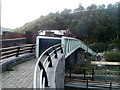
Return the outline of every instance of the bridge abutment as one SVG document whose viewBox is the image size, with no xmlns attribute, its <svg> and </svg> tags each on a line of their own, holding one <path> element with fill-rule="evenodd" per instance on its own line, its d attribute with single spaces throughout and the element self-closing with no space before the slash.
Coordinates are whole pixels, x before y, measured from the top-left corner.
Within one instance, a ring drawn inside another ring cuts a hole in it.
<svg viewBox="0 0 120 90">
<path fill-rule="evenodd" d="M 65 70 L 65 56 L 62 56 L 59 61 L 56 69 L 55 80 L 56 88 L 64 88 L 64 84 Z"/>
</svg>

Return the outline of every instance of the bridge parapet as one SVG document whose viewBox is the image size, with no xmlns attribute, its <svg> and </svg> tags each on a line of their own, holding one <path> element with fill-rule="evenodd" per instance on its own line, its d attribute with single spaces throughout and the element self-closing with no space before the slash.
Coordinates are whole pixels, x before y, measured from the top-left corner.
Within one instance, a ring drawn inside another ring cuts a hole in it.
<svg viewBox="0 0 120 90">
<path fill-rule="evenodd" d="M 78 39 L 67 37 L 62 37 L 63 53 L 64 51 L 65 55 L 65 59 L 66 58 L 76 50 L 79 48 L 81 48 L 89 53 L 93 55 L 96 55 L 96 53 L 88 47 L 85 43 Z"/>
<path fill-rule="evenodd" d="M 34 58 L 35 58 L 35 51 L 36 45 L 34 44 L 26 44 L 24 45 L 18 46 L 14 46 L 5 48 L 1 48 L 0 51 L 0 58 L 1 60 L 0 65 L 0 69 L 2 69 L 2 72 L 7 70 L 8 67 L 12 67 L 17 65 L 28 60 L 30 60 Z"/>
<path fill-rule="evenodd" d="M 59 88 L 64 87 L 64 70 L 65 66 L 64 66 L 65 62 L 65 58 L 66 58 L 72 54 L 73 52 L 79 48 L 83 49 L 84 50 L 93 55 L 96 55 L 96 53 L 89 48 L 86 44 L 79 40 L 74 38 L 66 37 L 58 38 L 50 37 L 46 37 L 38 36 L 37 39 L 37 43 L 36 56 L 39 57 L 35 67 L 34 76 L 33 88 Z M 59 44 L 55 45 L 56 43 L 61 43 Z M 60 50 L 62 51 L 60 52 L 59 52 Z M 42 54 L 40 53 L 43 52 Z M 63 67 L 61 67 L 62 65 Z M 63 47 L 60 47 L 61 46 Z M 47 48 L 49 49 L 46 49 Z M 62 50 L 63 49 L 63 52 Z"/>
<path fill-rule="evenodd" d="M 58 45 L 54 45 L 50 47 L 43 52 L 38 59 L 38 60 L 35 67 L 34 74 L 33 88 L 36 90 L 36 88 L 57 88 L 57 87 L 59 88 L 64 87 L 64 69 L 63 70 L 61 69 L 64 68 L 64 64 L 65 60 L 64 59 L 64 53 L 63 55 L 61 44 L 56 44 Z M 55 79 L 57 78 L 58 79 L 58 77 L 55 75 L 60 75 L 60 76 L 62 75 L 61 79 L 60 78 L 59 76 L 60 81 L 61 80 L 61 81 L 61 82 L 57 82 L 59 81 Z M 61 87 L 58 86 L 60 85 L 58 84 L 63 83 L 61 86 Z M 60 72 L 61 70 L 61 73 L 58 72 Z M 59 65 L 60 63 L 61 65 Z M 60 66 L 62 65 L 62 67 Z"/>
</svg>

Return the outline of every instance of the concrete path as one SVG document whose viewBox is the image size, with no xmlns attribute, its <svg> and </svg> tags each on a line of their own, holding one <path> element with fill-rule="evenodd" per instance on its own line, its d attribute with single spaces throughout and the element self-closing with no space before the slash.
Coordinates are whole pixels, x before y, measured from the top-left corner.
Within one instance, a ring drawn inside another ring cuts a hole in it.
<svg viewBox="0 0 120 90">
<path fill-rule="evenodd" d="M 2 88 L 32 88 L 33 80 L 34 68 L 37 60 L 35 59 L 28 61 L 18 65 L 12 69 L 14 69 L 14 71 L 7 71 L 2 73 Z"/>
</svg>

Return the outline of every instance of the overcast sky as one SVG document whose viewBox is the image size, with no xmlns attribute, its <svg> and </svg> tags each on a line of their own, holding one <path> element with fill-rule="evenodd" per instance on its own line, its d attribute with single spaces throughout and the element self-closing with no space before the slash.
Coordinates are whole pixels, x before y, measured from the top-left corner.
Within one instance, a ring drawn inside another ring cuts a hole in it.
<svg viewBox="0 0 120 90">
<path fill-rule="evenodd" d="M 55 12 L 59 11 L 63 11 L 65 8 L 72 9 L 72 10 L 78 7 L 79 3 L 80 3 L 86 8 L 88 6 L 89 6 L 94 3 L 98 5 L 102 4 L 106 4 L 106 5 L 110 3 L 115 4 L 113 3 L 120 1 L 118 0 L 1 0 L 2 5 L 1 10 L 1 26 L 3 27 L 15 29 L 15 28 L 19 28 L 19 27 L 24 25 L 26 23 L 34 20 L 38 18 L 42 15 L 45 15 L 50 13 L 51 12 L 55 13 Z"/>
</svg>

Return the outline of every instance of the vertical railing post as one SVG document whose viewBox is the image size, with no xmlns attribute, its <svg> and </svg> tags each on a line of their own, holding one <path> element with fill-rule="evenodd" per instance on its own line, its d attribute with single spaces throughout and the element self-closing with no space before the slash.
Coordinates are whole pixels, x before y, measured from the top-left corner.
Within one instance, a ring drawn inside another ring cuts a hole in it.
<svg viewBox="0 0 120 90">
<path fill-rule="evenodd" d="M 16 57 L 20 56 L 19 55 L 20 49 L 20 47 L 17 47 Z"/>
<path fill-rule="evenodd" d="M 86 86 L 88 89 L 88 80 L 87 78 Z"/>
<path fill-rule="evenodd" d="M 63 53 L 63 50 L 61 46 L 61 53 Z"/>
<path fill-rule="evenodd" d="M 92 79 L 94 82 L 94 69 L 92 69 Z"/>
<path fill-rule="evenodd" d="M 52 61 L 50 56 L 48 52 L 46 52 L 46 55 L 49 56 L 48 59 L 48 61 L 50 61 L 49 67 L 52 67 Z"/>
<path fill-rule="evenodd" d="M 32 44 L 30 53 L 34 52 L 33 51 L 34 44 L 33 46 Z"/>
<path fill-rule="evenodd" d="M 58 58 L 56 49 L 54 48 L 56 47 L 53 47 L 55 56 L 55 58 Z"/>
<path fill-rule="evenodd" d="M 111 90 L 112 88 L 112 82 L 110 82 L 110 88 L 109 89 Z"/>
<path fill-rule="evenodd" d="M 39 65 L 40 70 L 43 69 L 43 73 L 42 80 L 44 76 L 45 78 L 45 87 L 48 87 L 48 79 L 47 74 L 41 62 L 39 61 L 38 65 Z"/>
<path fill-rule="evenodd" d="M 85 81 L 86 77 L 86 69 L 84 69 L 84 78 L 83 78 Z"/>
<path fill-rule="evenodd" d="M 2 60 L 2 49 L 0 49 L 0 60 Z"/>
</svg>

